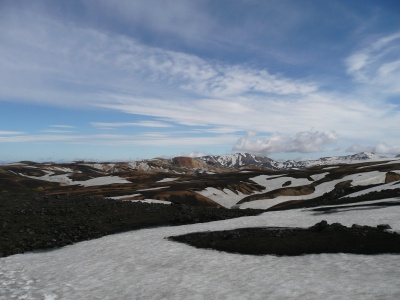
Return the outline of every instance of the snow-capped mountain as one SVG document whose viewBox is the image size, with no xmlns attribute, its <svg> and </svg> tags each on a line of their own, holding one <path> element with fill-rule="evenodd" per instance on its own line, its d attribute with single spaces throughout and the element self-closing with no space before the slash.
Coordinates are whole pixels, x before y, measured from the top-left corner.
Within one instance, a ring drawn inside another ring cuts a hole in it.
<svg viewBox="0 0 400 300">
<path fill-rule="evenodd" d="M 253 165 L 254 166 L 264 167 L 278 170 L 293 169 L 302 169 L 316 166 L 329 165 L 342 164 L 355 163 L 368 160 L 373 160 L 385 158 L 372 152 L 362 152 L 353 155 L 329 157 L 325 157 L 314 160 L 297 161 L 291 160 L 283 162 L 279 162 L 266 157 L 259 156 L 247 153 L 237 153 L 229 155 L 217 155 L 198 157 L 202 160 L 211 165 L 228 168 L 239 168 Z"/>
<path fill-rule="evenodd" d="M 238 168 L 246 166 L 253 165 L 268 167 L 272 168 L 273 160 L 267 157 L 262 157 L 247 153 L 237 153 L 229 155 L 215 155 L 199 157 L 202 160 L 208 164 L 213 165 L 218 165 L 222 167 L 233 168 Z"/>
</svg>

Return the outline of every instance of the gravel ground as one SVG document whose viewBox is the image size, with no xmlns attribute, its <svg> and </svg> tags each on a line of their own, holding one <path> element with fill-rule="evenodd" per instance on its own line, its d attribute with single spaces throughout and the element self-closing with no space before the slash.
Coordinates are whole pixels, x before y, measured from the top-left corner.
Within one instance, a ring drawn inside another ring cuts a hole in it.
<svg viewBox="0 0 400 300">
<path fill-rule="evenodd" d="M 107 235 L 136 229 L 160 226 L 167 226 L 206 222 L 259 214 L 261 210 L 231 210 L 220 208 L 193 207 L 180 204 L 167 205 L 163 204 L 153 204 L 138 202 L 118 201 L 110 199 L 82 196 L 69 197 L 63 196 L 47 196 L 43 194 L 22 193 L 18 194 L 0 193 L 0 257 L 31 251 L 60 247 L 82 241 L 101 237 Z"/>
</svg>

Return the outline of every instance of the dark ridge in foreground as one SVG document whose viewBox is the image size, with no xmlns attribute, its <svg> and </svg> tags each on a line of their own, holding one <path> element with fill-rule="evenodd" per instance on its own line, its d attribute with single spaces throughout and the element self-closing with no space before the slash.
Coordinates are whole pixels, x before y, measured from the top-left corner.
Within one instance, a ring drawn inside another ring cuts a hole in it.
<svg viewBox="0 0 400 300">
<path fill-rule="evenodd" d="M 253 255 L 263 255 L 294 256 L 308 254 L 335 253 L 370 254 L 380 254 L 387 253 L 400 254 L 400 235 L 394 232 L 387 232 L 386 229 L 390 229 L 390 225 L 379 225 L 376 227 L 362 226 L 354 224 L 352 227 L 346 227 L 337 222 L 330 225 L 325 221 L 322 221 L 309 228 L 248 228 L 223 231 L 193 233 L 179 236 L 168 237 L 171 240 L 184 243 L 199 248 L 205 248 L 234 253 Z"/>
<path fill-rule="evenodd" d="M 202 207 L 194 207 L 181 204 L 168 205 L 164 204 L 153 204 L 138 202 L 119 201 L 97 197 L 79 196 L 48 196 L 41 194 L 18 194 L 0 193 L 0 257 L 7 256 L 28 251 L 41 250 L 60 247 L 82 241 L 101 237 L 107 235 L 137 229 L 159 226 L 179 225 L 213 221 L 260 214 L 263 210 L 230 210 L 222 208 Z"/>
</svg>

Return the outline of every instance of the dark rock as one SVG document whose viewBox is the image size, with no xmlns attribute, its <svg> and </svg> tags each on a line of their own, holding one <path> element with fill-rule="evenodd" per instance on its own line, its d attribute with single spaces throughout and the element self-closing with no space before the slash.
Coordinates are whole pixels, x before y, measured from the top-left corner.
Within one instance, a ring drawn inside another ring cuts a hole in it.
<svg viewBox="0 0 400 300">
<path fill-rule="evenodd" d="M 13 194 L 0 192 L 0 248 L 1 256 L 6 256 L 22 252 L 63 246 L 73 243 L 100 237 L 110 234 L 143 228 L 158 226 L 188 224 L 221 220 L 249 215 L 259 215 L 263 210 L 230 210 L 221 208 L 205 207 L 193 207 L 179 204 L 175 205 L 153 204 L 125 201 L 119 201 L 89 196 L 67 196 L 53 195 L 55 196 L 28 193 L 24 194 Z"/>
<path fill-rule="evenodd" d="M 378 227 L 377 228 L 380 230 L 385 230 L 392 229 L 392 227 L 390 225 L 386 224 L 380 224 L 376 226 Z"/>
<path fill-rule="evenodd" d="M 291 256 L 296 255 L 327 253 L 379 254 L 387 253 L 396 254 L 400 254 L 400 235 L 394 232 L 387 232 L 374 227 L 355 225 L 349 228 L 339 223 L 328 225 L 326 221 L 322 221 L 306 229 L 300 228 L 244 228 L 227 231 L 222 231 L 195 233 L 172 237 L 168 239 L 184 243 L 200 248 L 209 248 L 221 251 L 244 254 L 261 255 L 287 255 Z"/>
<path fill-rule="evenodd" d="M 325 230 L 328 226 L 328 224 L 326 220 L 322 220 L 321 222 L 317 223 L 309 228 L 315 230 L 320 231 Z"/>
</svg>

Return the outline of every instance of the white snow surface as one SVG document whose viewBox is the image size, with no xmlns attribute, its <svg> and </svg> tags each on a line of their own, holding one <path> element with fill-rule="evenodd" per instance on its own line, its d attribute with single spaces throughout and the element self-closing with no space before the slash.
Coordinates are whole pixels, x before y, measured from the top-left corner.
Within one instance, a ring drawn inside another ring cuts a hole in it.
<svg viewBox="0 0 400 300">
<path fill-rule="evenodd" d="M 315 181 L 317 181 L 323 178 L 330 173 L 328 172 L 323 172 L 325 173 L 316 174 L 309 176 Z"/>
<path fill-rule="evenodd" d="M 126 195 L 118 196 L 108 197 L 115 200 L 121 200 L 132 197 L 138 196 L 142 195 L 140 193 L 136 193 L 134 194 Z"/>
<path fill-rule="evenodd" d="M 291 187 L 307 185 L 311 183 L 307 178 L 296 178 L 284 176 L 282 177 L 278 177 L 267 175 L 260 175 L 250 179 L 260 185 L 265 187 L 265 190 L 263 190 L 263 193 L 266 192 L 281 188 L 283 187 L 282 185 L 290 180 L 291 184 L 285 187 Z"/>
<path fill-rule="evenodd" d="M 159 200 L 155 199 L 144 199 L 142 200 L 129 200 L 132 202 L 136 202 L 151 203 L 162 204 L 166 204 L 168 205 L 172 203 L 168 201 Z"/>
<path fill-rule="evenodd" d="M 352 186 L 362 186 L 374 184 L 382 184 L 385 182 L 386 172 L 375 171 L 371 171 L 371 172 L 360 173 L 349 175 L 344 177 L 342 181 L 351 180 L 352 180 Z"/>
<path fill-rule="evenodd" d="M 118 176 L 105 176 L 101 177 L 98 177 L 94 178 L 84 181 L 75 181 L 74 184 L 78 184 L 84 186 L 84 187 L 93 186 L 106 185 L 120 183 L 132 183 L 124 178 L 122 178 Z"/>
<path fill-rule="evenodd" d="M 287 201 L 311 199 L 322 195 L 333 190 L 336 184 L 345 181 L 351 180 L 353 186 L 360 186 L 374 184 L 380 184 L 384 183 L 386 172 L 372 171 L 371 172 L 359 173 L 346 176 L 340 179 L 333 180 L 328 182 L 325 182 L 315 186 L 315 191 L 312 193 L 307 195 L 293 196 L 279 196 L 275 198 L 271 199 L 262 199 L 244 203 L 239 206 L 243 209 L 249 208 L 258 209 L 267 209 L 273 206 Z M 271 191 L 278 187 L 272 188 L 274 186 L 271 186 Z M 262 192 L 269 191 L 268 188 Z M 289 186 L 295 186 L 294 184 Z M 307 180 L 308 184 L 310 182 Z"/>
<path fill-rule="evenodd" d="M 252 195 L 263 193 L 277 189 L 282 187 L 283 184 L 288 181 L 291 181 L 290 187 L 305 185 L 309 184 L 311 182 L 307 179 L 303 178 L 298 179 L 290 177 L 279 175 L 260 175 L 250 179 L 260 185 L 265 187 L 265 189 L 259 192 L 252 193 Z M 234 192 L 226 188 L 222 190 L 213 187 L 209 187 L 205 189 L 197 192 L 202 195 L 227 208 L 230 208 L 235 205 L 241 200 L 248 195 L 242 193 L 238 191 Z M 243 204 L 240 206 L 242 209 Z"/>
<path fill-rule="evenodd" d="M 45 170 L 42 171 L 46 173 L 46 174 L 40 177 L 32 176 L 25 175 L 21 173 L 17 174 L 19 175 L 33 179 L 34 179 L 51 182 L 55 182 L 67 184 L 69 185 L 74 184 L 73 180 L 68 177 L 69 173 L 57 175 L 52 175 L 56 172 Z"/>
<path fill-rule="evenodd" d="M 357 192 L 344 196 L 347 197 L 356 197 L 358 196 L 367 194 L 371 192 L 378 192 L 384 190 L 400 189 L 400 181 L 396 181 L 387 184 L 383 184 L 378 186 L 367 189 Z"/>
<path fill-rule="evenodd" d="M 310 194 L 297 196 L 279 196 L 273 199 L 262 199 L 244 203 L 238 206 L 243 209 L 249 208 L 256 209 L 267 209 L 273 206 L 287 201 L 296 200 L 301 200 L 310 199 L 321 196 L 325 193 L 332 191 L 334 189 L 335 185 L 341 182 L 351 180 L 351 184 L 354 186 L 359 186 L 375 184 L 383 184 L 385 180 L 386 172 L 372 171 L 349 175 L 342 178 L 322 183 L 316 186 L 314 192 Z M 260 185 L 265 187 L 265 189 L 259 192 L 252 193 L 252 195 L 264 193 L 281 188 L 285 182 L 289 181 L 292 183 L 286 187 L 292 187 L 308 185 L 313 183 L 306 178 L 294 178 L 283 175 L 260 175 L 250 179 Z M 219 189 L 209 187 L 199 192 L 198 193 L 225 207 L 230 208 L 235 205 L 241 200 L 248 195 L 238 192 L 235 193 L 228 189 L 219 190 Z M 329 172 L 317 174 L 310 176 L 316 181 L 317 181 L 325 177 Z"/>
<path fill-rule="evenodd" d="M 158 183 L 169 182 L 174 181 L 180 178 L 164 178 L 161 180 L 157 181 Z"/>
<path fill-rule="evenodd" d="M 400 158 L 392 158 L 390 161 L 384 160 L 388 162 L 386 162 L 378 164 L 373 164 L 373 167 L 378 166 L 388 165 L 393 164 L 400 164 Z M 359 167 L 358 169 L 368 168 L 372 166 L 361 166 L 363 167 Z"/>
<path fill-rule="evenodd" d="M 231 191 L 232 190 L 226 188 L 222 190 L 217 189 L 212 187 L 209 187 L 202 191 L 197 191 L 197 193 L 202 195 L 212 200 L 222 206 L 227 208 L 231 208 L 233 206 L 243 198 L 248 196 L 238 191 L 235 193 Z"/>
<path fill-rule="evenodd" d="M 325 218 L 329 223 L 338 222 L 348 226 L 354 223 L 373 226 L 384 223 L 390 224 L 394 230 L 400 231 L 400 206 L 367 210 L 353 210 L 337 213 L 318 215 L 309 210 L 295 210 L 265 213 L 262 215 L 208 223 L 171 227 L 166 227 L 140 230 L 117 234 L 45 252 L 20 254 L 0 259 L 0 299 L 166 299 L 311 299 L 400 299 L 400 264 L 399 255 L 367 255 L 333 254 L 307 255 L 294 257 L 258 256 L 232 254 L 211 250 L 194 248 L 184 244 L 168 241 L 165 237 L 199 231 L 220 230 L 247 227 L 280 226 L 297 226 L 308 227 Z"/>
<path fill-rule="evenodd" d="M 137 190 L 137 192 L 148 191 L 157 190 L 162 189 L 169 188 L 169 186 L 161 186 L 163 187 L 159 187 L 149 188 Z"/>
<path fill-rule="evenodd" d="M 20 173 L 19 175 L 30 178 L 40 180 L 51 182 L 56 182 L 63 183 L 69 185 L 81 185 L 85 187 L 92 186 L 106 185 L 110 184 L 121 183 L 132 183 L 124 178 L 117 176 L 108 176 L 98 177 L 90 179 L 83 181 L 74 181 L 68 177 L 71 173 L 62 174 L 58 175 L 52 175 L 55 173 L 51 171 L 43 170 L 48 174 L 38 177 L 25 175 Z"/>
</svg>

